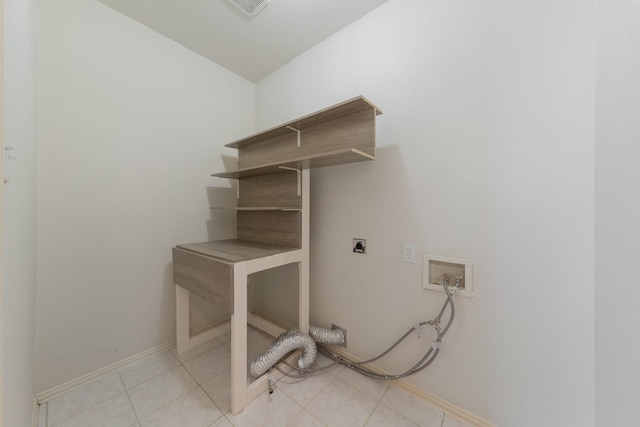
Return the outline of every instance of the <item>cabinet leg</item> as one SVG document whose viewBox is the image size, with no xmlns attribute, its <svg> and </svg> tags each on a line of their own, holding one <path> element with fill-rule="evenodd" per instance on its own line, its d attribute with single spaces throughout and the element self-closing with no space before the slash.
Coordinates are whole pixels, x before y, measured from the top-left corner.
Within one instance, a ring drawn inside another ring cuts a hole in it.
<svg viewBox="0 0 640 427">
<path fill-rule="evenodd" d="M 190 337 L 189 312 L 190 308 L 189 303 L 189 291 L 176 284 L 176 333 L 177 353 L 179 354 L 189 350 L 190 344 Z"/>
<path fill-rule="evenodd" d="M 233 286 L 234 291 L 233 298 L 233 312 L 231 316 L 231 411 L 233 415 L 237 414 L 243 410 L 247 403 L 247 291 L 247 274 L 246 263 L 234 263 Z"/>
<path fill-rule="evenodd" d="M 298 308 L 299 315 L 298 324 L 299 330 L 304 333 L 308 333 L 309 329 L 309 267 L 307 261 L 303 261 L 299 263 L 299 287 L 298 291 L 299 295 Z"/>
<path fill-rule="evenodd" d="M 303 252 L 302 261 L 298 263 L 299 269 L 299 329 L 304 333 L 308 333 L 309 325 L 309 260 L 310 244 L 309 240 L 310 228 L 310 171 L 306 169 L 302 171 L 302 217 L 301 248 Z"/>
</svg>

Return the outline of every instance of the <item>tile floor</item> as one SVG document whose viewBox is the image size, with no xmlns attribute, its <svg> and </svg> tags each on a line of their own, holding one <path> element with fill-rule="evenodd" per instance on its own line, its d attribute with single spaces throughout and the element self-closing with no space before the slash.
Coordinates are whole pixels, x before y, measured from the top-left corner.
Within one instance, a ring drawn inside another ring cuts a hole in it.
<svg viewBox="0 0 640 427">
<path fill-rule="evenodd" d="M 372 380 L 339 365 L 302 380 L 284 378 L 277 382 L 274 394 L 263 393 L 238 415 L 231 415 L 229 393 L 230 339 L 228 334 L 178 356 L 174 350 L 153 355 L 98 378 L 83 386 L 59 396 L 40 406 L 39 427 L 160 427 L 269 427 L 341 427 L 389 427 L 393 426 L 452 427 L 471 427 L 468 423 L 461 421 L 411 394 L 386 382 Z M 253 360 L 274 340 L 256 330 L 249 329 L 249 360 Z M 329 359 L 319 356 L 318 364 L 329 365 Z"/>
</svg>

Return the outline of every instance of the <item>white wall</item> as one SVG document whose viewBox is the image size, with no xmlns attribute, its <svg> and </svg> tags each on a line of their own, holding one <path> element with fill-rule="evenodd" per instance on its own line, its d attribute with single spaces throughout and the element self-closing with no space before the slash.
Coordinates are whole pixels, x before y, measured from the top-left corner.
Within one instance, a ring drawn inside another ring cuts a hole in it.
<svg viewBox="0 0 640 427">
<path fill-rule="evenodd" d="M 4 185 L 3 205 L 4 233 L 2 243 L 4 255 L 2 262 L 2 278 L 4 285 L 4 303 L 0 310 L 2 317 L 3 355 L 2 359 L 4 375 L 1 387 L 4 391 L 0 421 L 0 425 L 20 427 L 30 425 L 34 400 L 35 305 L 36 281 L 36 52 L 35 27 L 36 23 L 35 0 L 3 0 L 3 34 L 4 42 L 2 63 L 4 75 L 4 97 L 3 101 L 4 145 L 13 148 L 4 162 L 4 175 L 10 182 Z"/>
<path fill-rule="evenodd" d="M 229 216 L 212 221 L 208 200 L 230 192 L 229 183 L 209 177 L 211 173 L 223 169 L 222 154 L 234 155 L 233 150 L 223 151 L 223 144 L 253 131 L 254 85 L 93 0 L 39 1 L 39 104 L 38 200 L 37 392 L 43 391 L 175 338 L 174 286 L 172 281 L 171 250 L 174 244 L 228 237 Z"/>
<path fill-rule="evenodd" d="M 416 242 L 419 256 L 428 252 L 474 259 L 476 299 L 458 298 L 458 318 L 434 367 L 411 380 L 418 386 L 500 425 L 593 425 L 594 375 L 593 303 L 595 307 L 596 425 L 629 425 L 638 418 L 633 389 L 640 349 L 635 339 L 640 296 L 633 285 L 638 246 L 638 86 L 638 1 L 598 1 L 598 61 L 594 61 L 593 9 L 577 1 L 518 3 L 494 0 L 482 3 L 391 0 L 388 4 L 319 45 L 257 85 L 257 128 L 267 127 L 363 93 L 385 110 L 378 124 L 378 158 L 375 162 L 313 171 L 312 320 L 319 324 L 337 323 L 349 329 L 349 351 L 364 358 L 383 349 L 409 325 L 435 314 L 443 295 L 420 289 L 421 266 L 400 263 L 401 242 Z M 221 166 L 221 144 L 252 131 L 253 86 L 96 2 L 66 1 L 40 3 L 40 141 L 38 190 L 38 392 L 173 338 L 173 288 L 170 275 L 170 247 L 178 242 L 223 237 L 226 218 L 211 220 L 207 200 L 226 196 L 226 184 L 207 177 Z M 33 2 L 5 0 L 5 143 L 16 147 L 16 162 L 6 164 L 12 183 L 5 188 L 4 425 L 23 425 L 31 414 L 35 251 L 34 17 Z M 423 342 L 415 341 L 382 366 L 398 371 Z M 593 127 L 596 131 L 595 220 L 596 283 L 593 297 Z M 365 257 L 350 254 L 351 237 L 368 238 L 368 253 Z M 287 305 L 263 293 L 265 310 Z M 594 62 L 598 68 L 594 101 Z"/>
<path fill-rule="evenodd" d="M 596 425 L 601 426 L 636 426 L 640 417 L 640 412 L 637 402 L 637 380 L 640 376 L 640 342 L 637 337 L 640 330 L 640 289 L 637 285 L 640 274 L 640 225 L 638 221 L 640 217 L 640 25 L 640 2 L 619 0 L 608 1 L 600 0 L 598 4 L 598 45 L 596 93 L 597 98 L 596 123 L 596 284 L 595 288 L 596 384 Z"/>
<path fill-rule="evenodd" d="M 428 253 L 473 259 L 476 298 L 457 297 L 458 315 L 438 360 L 429 369 L 409 380 L 417 386 L 500 426 L 591 426 L 594 419 L 593 242 L 594 6 L 575 0 L 534 2 L 393 0 L 310 50 L 257 84 L 257 128 L 266 128 L 362 93 L 384 110 L 378 121 L 378 158 L 371 163 L 328 168 L 312 172 L 311 321 L 326 327 L 333 322 L 349 329 L 349 352 L 364 358 L 382 351 L 410 326 L 437 313 L 444 295 L 421 289 L 421 265 L 401 263 L 402 242 L 416 242 L 418 255 Z M 381 364 L 384 369 L 399 371 L 429 343 L 424 340 L 407 344 L 400 354 Z M 365 256 L 350 253 L 352 237 L 367 238 L 368 250 Z M 281 304 L 266 300 L 266 308 Z"/>
</svg>

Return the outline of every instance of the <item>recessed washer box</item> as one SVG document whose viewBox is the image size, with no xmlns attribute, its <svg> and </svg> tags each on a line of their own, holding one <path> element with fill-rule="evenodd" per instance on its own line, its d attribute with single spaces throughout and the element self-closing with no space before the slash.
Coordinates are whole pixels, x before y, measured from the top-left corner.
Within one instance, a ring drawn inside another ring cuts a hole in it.
<svg viewBox="0 0 640 427">
<path fill-rule="evenodd" d="M 464 259 L 440 256 L 436 255 L 424 255 L 423 270 L 423 288 L 431 290 L 439 291 L 444 293 L 443 280 L 448 276 L 449 289 L 453 292 L 456 284 L 456 279 L 461 277 L 460 284 L 455 293 L 461 295 L 468 297 L 472 297 L 473 286 L 472 261 L 468 259 Z"/>
</svg>

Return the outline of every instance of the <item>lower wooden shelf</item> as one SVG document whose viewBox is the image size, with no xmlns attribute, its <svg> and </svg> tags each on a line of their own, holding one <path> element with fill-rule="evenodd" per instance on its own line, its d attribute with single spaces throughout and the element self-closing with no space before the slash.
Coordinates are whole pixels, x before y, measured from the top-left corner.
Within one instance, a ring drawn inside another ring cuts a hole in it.
<svg viewBox="0 0 640 427">
<path fill-rule="evenodd" d="M 262 243 L 236 239 L 225 240 L 182 244 L 177 245 L 176 248 L 196 253 L 230 263 L 245 261 L 261 258 L 299 249 L 298 247 Z"/>
<path fill-rule="evenodd" d="M 221 307 L 229 314 L 233 314 L 234 300 L 236 293 L 234 284 L 240 268 L 246 275 L 296 262 L 302 262 L 302 251 L 297 248 L 237 240 L 227 240 L 195 243 L 179 245 L 173 249 L 173 275 L 174 283 L 208 301 Z"/>
<path fill-rule="evenodd" d="M 289 160 L 240 169 L 233 171 L 218 173 L 211 175 L 216 177 L 237 179 L 245 177 L 275 173 L 288 169 L 293 169 L 298 170 L 330 166 L 361 161 L 374 160 L 375 156 L 364 152 L 355 148 L 347 148 L 338 150 L 320 153 L 313 155 L 294 158 Z"/>
</svg>

